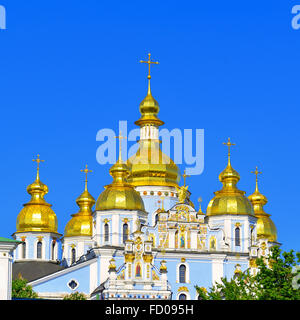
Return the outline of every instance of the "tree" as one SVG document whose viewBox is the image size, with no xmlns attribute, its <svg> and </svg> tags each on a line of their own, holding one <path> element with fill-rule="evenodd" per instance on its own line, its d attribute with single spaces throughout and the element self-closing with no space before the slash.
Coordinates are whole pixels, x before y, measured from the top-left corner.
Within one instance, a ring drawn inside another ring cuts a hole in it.
<svg viewBox="0 0 300 320">
<path fill-rule="evenodd" d="M 244 272 L 237 273 L 232 279 L 228 280 L 226 278 L 222 278 L 220 283 L 215 284 L 208 292 L 203 288 L 196 286 L 196 289 L 199 295 L 199 299 L 206 300 L 300 300 L 300 280 L 297 280 L 298 284 L 298 289 L 295 285 L 295 277 L 300 275 L 300 269 L 295 270 L 296 262 L 300 263 L 300 252 L 295 254 L 293 250 L 281 253 L 281 251 L 277 245 L 271 248 L 269 257 L 256 259 L 257 270 L 257 274 L 255 275 L 250 274 L 250 269 L 248 269 Z"/>
<path fill-rule="evenodd" d="M 38 297 L 37 293 L 34 292 L 31 286 L 27 284 L 28 282 L 27 280 L 22 278 L 23 277 L 19 277 L 19 278 L 12 281 L 12 298 L 21 298 L 34 299 L 38 298 Z"/>
<path fill-rule="evenodd" d="M 64 296 L 63 300 L 87 300 L 86 296 L 84 295 L 86 294 L 80 293 L 76 291 L 76 292 L 69 294 L 65 296 Z"/>
</svg>

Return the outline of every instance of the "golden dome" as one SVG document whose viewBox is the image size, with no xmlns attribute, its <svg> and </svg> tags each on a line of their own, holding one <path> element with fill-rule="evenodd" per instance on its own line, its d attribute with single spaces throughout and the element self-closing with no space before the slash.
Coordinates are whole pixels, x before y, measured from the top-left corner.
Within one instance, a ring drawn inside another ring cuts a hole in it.
<svg viewBox="0 0 300 320">
<path fill-rule="evenodd" d="M 113 178 L 113 182 L 109 185 L 105 186 L 105 190 L 101 193 L 97 200 L 96 205 L 96 210 L 102 211 L 103 210 L 110 210 L 114 209 L 123 210 L 136 210 L 145 211 L 144 204 L 140 194 L 136 191 L 132 185 L 128 183 L 126 179 L 130 173 L 128 168 L 126 164 L 120 158 L 111 168 L 109 172 Z"/>
<path fill-rule="evenodd" d="M 232 168 L 230 160 L 230 148 L 228 154 L 228 162 L 227 167 L 223 170 L 219 176 L 219 180 L 223 183 L 223 187 L 220 191 L 214 192 L 215 196 L 209 203 L 207 209 L 207 216 L 223 215 L 227 214 L 244 215 L 254 215 L 253 208 L 249 200 L 245 195 L 245 192 L 240 190 L 236 187 L 237 182 L 240 180 L 240 176 L 237 171 Z M 229 138 L 227 143 L 225 143 L 229 148 L 233 145 Z"/>
<path fill-rule="evenodd" d="M 57 218 L 54 212 L 51 208 L 52 205 L 48 203 L 44 200 L 44 195 L 48 193 L 48 187 L 40 181 L 39 174 L 39 167 L 38 165 L 36 180 L 31 184 L 27 188 L 27 192 L 31 195 L 31 199 L 28 203 L 24 204 L 24 208 L 20 212 L 17 218 L 16 225 L 16 232 L 30 232 L 34 231 L 39 232 L 50 232 L 57 233 L 57 226 L 58 228 Z M 38 155 L 38 159 L 34 160 L 39 164 L 42 160 L 40 160 Z"/>
<path fill-rule="evenodd" d="M 260 238 L 268 239 L 271 241 L 276 242 L 277 240 L 277 230 L 275 225 L 272 220 L 271 221 L 270 215 L 265 212 L 263 207 L 268 201 L 266 197 L 259 192 L 258 187 L 258 180 L 257 175 L 261 173 L 260 171 L 259 173 L 256 166 L 256 170 L 253 172 L 256 176 L 256 187 L 254 193 L 248 197 L 251 202 L 253 206 L 255 215 L 258 219 L 256 224 L 257 228 L 257 237 Z"/>
<path fill-rule="evenodd" d="M 87 177 L 85 183 L 85 189 L 83 193 L 76 199 L 76 202 L 79 207 L 79 211 L 75 214 L 72 215 L 72 218 L 67 224 L 64 231 L 64 237 L 83 236 L 92 236 L 92 208 L 95 203 L 95 199 L 92 196 L 88 191 L 87 186 Z M 87 165 L 85 170 L 80 170 L 86 173 L 91 172 L 91 171 L 87 169 Z"/>
<path fill-rule="evenodd" d="M 165 154 L 161 150 L 159 144 L 161 143 L 157 140 L 139 140 L 139 148 L 136 154 L 127 160 L 127 164 L 131 174 L 128 178 L 128 182 L 135 186 L 149 185 L 164 186 L 170 186 L 177 187 L 180 179 L 180 175 L 179 170 L 176 164 Z"/>
</svg>

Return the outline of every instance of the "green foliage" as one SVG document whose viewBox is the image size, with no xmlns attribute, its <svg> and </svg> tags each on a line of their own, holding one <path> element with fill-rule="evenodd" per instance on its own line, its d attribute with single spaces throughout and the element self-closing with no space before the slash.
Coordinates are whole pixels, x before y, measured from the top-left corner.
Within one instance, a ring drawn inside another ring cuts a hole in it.
<svg viewBox="0 0 300 320">
<path fill-rule="evenodd" d="M 18 279 L 12 281 L 12 298 L 25 298 L 34 299 L 38 298 L 38 297 L 37 293 L 35 293 L 30 285 L 27 285 L 28 281 L 27 280 L 22 278 L 18 278 Z"/>
<path fill-rule="evenodd" d="M 295 255 L 293 250 L 281 253 L 281 251 L 278 246 L 273 246 L 270 251 L 270 255 L 266 258 L 258 258 L 256 262 L 258 269 L 256 276 L 250 274 L 250 270 L 248 269 L 235 275 L 234 278 L 228 281 L 226 278 L 222 278 L 220 283 L 213 286 L 208 292 L 203 288 L 196 286 L 196 289 L 199 295 L 199 299 L 206 300 L 300 300 L 300 289 L 293 288 L 292 282 L 294 277 L 300 273 L 300 270 L 296 271 L 293 270 L 297 263 L 300 263 L 300 254 L 299 252 Z"/>
<path fill-rule="evenodd" d="M 76 291 L 76 292 L 69 294 L 65 296 L 64 296 L 63 300 L 87 300 L 86 296 L 84 295 L 86 294 L 80 293 Z"/>
</svg>

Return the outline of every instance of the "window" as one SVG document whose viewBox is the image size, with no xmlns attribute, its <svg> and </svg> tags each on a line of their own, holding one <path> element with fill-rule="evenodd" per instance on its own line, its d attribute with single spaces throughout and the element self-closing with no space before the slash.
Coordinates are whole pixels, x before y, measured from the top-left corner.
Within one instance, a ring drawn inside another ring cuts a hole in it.
<svg viewBox="0 0 300 320">
<path fill-rule="evenodd" d="M 183 294 L 183 293 L 179 295 L 179 300 L 187 300 L 187 298 L 186 294 Z"/>
<path fill-rule="evenodd" d="M 180 264 L 179 271 L 179 282 L 182 283 L 186 283 L 186 266 L 182 264 L 181 266 Z"/>
<path fill-rule="evenodd" d="M 235 230 L 235 246 L 240 246 L 240 229 L 238 226 Z"/>
<path fill-rule="evenodd" d="M 27 243 L 23 242 L 22 247 L 22 258 L 25 259 L 26 257 L 26 244 Z"/>
<path fill-rule="evenodd" d="M 109 241 L 109 227 L 108 223 L 105 223 L 104 228 L 104 241 L 107 242 Z"/>
<path fill-rule="evenodd" d="M 72 264 L 76 262 L 76 252 L 75 248 L 72 248 L 71 253 L 71 262 Z"/>
<path fill-rule="evenodd" d="M 37 244 L 37 258 L 40 259 L 42 258 L 42 243 L 40 240 Z"/>
<path fill-rule="evenodd" d="M 53 241 L 52 244 L 52 260 L 55 260 L 55 241 Z"/>
<path fill-rule="evenodd" d="M 123 242 L 124 244 L 127 239 L 128 241 L 128 224 L 126 223 L 124 224 L 123 225 Z"/>
<path fill-rule="evenodd" d="M 77 281 L 76 281 L 72 279 L 68 284 L 69 287 L 73 290 L 75 290 L 78 286 L 78 285 Z"/>
<path fill-rule="evenodd" d="M 155 224 L 157 224 L 159 220 L 159 214 L 158 212 L 155 216 Z"/>
</svg>

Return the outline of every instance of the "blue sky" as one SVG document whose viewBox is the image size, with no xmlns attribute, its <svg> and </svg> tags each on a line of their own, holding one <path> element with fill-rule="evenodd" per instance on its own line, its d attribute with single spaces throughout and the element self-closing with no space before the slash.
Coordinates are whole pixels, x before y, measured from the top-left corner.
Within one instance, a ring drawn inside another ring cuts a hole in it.
<svg viewBox="0 0 300 320">
<path fill-rule="evenodd" d="M 7 10 L 7 30 L 0 30 L 0 47 L 1 165 L 1 213 L 0 236 L 8 237 L 14 232 L 17 215 L 29 198 L 25 188 L 35 179 L 36 165 L 31 161 L 38 152 L 45 161 L 41 166 L 41 180 L 50 187 L 46 200 L 52 204 L 58 218 L 60 234 L 73 213 L 77 212 L 76 198 L 83 190 L 83 175 L 80 171 L 87 162 L 93 172 L 89 178 L 89 190 L 96 199 L 110 179 L 109 165 L 100 166 L 96 160 L 96 151 L 99 145 L 95 134 L 102 128 L 118 129 L 118 120 L 128 120 L 129 129 L 135 128 L 133 122 L 139 118 L 139 104 L 146 94 L 146 67 L 137 62 L 146 58 L 149 51 L 160 63 L 152 71 L 152 92 L 160 105 L 160 117 L 166 124 L 167 129 L 205 129 L 205 166 L 203 174 L 189 178 L 188 183 L 194 203 L 201 195 L 205 209 L 215 190 L 222 188 L 217 176 L 226 166 L 227 148 L 221 144 L 229 137 L 237 144 L 232 151 L 232 166 L 242 175 L 238 186 L 249 195 L 254 191 L 255 177 L 250 173 L 257 165 L 263 174 L 260 178 L 260 191 L 266 195 L 269 201 L 264 210 L 271 214 L 278 230 L 278 238 L 284 250 L 300 250 L 299 231 L 300 224 L 299 193 L 299 74 L 300 30 L 294 30 L 291 26 L 292 15 L 291 10 L 297 1 L 252 1 L 248 3 L 233 1 L 128 1 L 17 1 L 0 0 Z"/>
</svg>

